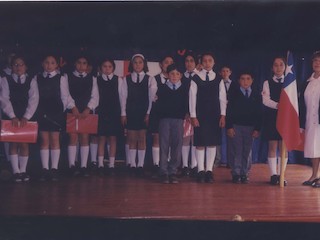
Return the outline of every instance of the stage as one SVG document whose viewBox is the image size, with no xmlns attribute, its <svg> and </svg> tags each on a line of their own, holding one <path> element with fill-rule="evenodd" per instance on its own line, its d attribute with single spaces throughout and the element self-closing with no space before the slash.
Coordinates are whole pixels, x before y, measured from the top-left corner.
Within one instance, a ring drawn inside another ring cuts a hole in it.
<svg viewBox="0 0 320 240">
<path fill-rule="evenodd" d="M 220 167 L 215 169 L 215 182 L 211 184 L 199 184 L 190 178 L 181 178 L 179 184 L 163 184 L 154 179 L 133 177 L 121 172 L 114 176 L 102 177 L 92 175 L 87 178 L 73 178 L 63 177 L 57 182 L 41 182 L 35 181 L 28 183 L 0 183 L 0 215 L 10 217 L 19 216 L 92 217 L 115 219 L 145 219 L 178 220 L 210 220 L 229 221 L 233 220 L 235 215 L 241 215 L 242 221 L 299 222 L 320 222 L 320 189 L 300 185 L 309 177 L 311 170 L 309 166 L 297 165 L 288 165 L 286 176 L 289 185 L 283 188 L 268 185 L 269 175 L 268 165 L 264 164 L 254 164 L 251 171 L 250 184 L 233 184 L 230 179 L 230 169 Z"/>
</svg>

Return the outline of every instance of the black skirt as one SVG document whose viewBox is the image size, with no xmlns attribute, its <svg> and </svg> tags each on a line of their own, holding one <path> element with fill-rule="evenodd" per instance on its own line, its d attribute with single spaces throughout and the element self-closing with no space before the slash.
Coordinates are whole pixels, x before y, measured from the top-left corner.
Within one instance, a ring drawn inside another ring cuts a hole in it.
<svg viewBox="0 0 320 240">
<path fill-rule="evenodd" d="M 263 128 L 262 133 L 262 137 L 263 139 L 268 141 L 275 140 L 280 140 L 282 139 L 279 133 L 276 128 L 277 109 L 273 109 L 266 107 L 264 109 Z"/>
</svg>

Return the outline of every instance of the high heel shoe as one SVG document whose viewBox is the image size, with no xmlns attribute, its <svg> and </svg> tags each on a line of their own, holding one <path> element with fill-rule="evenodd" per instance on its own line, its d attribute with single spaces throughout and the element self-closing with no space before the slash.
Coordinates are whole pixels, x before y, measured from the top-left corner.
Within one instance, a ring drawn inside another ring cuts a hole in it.
<svg viewBox="0 0 320 240">
<path fill-rule="evenodd" d="M 307 186 L 314 186 L 319 179 L 320 178 L 315 178 L 315 179 L 311 181 L 309 180 L 303 182 L 302 185 Z M 319 182 L 319 186 L 320 188 L 320 184 Z"/>
</svg>

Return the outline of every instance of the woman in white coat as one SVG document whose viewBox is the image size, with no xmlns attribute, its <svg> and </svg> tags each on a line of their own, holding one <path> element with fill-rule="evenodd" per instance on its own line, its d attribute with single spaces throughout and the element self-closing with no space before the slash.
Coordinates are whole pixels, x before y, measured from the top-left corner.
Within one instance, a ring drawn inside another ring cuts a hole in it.
<svg viewBox="0 0 320 240">
<path fill-rule="evenodd" d="M 313 72 L 311 76 L 303 86 L 301 90 L 300 97 L 300 118 L 301 128 L 305 129 L 305 133 L 304 158 L 310 158 L 312 162 L 312 176 L 306 181 L 302 184 L 306 186 L 320 187 L 320 181 L 318 173 L 320 158 L 320 103 L 320 51 L 318 51 L 313 54 L 312 59 L 312 64 Z"/>
</svg>

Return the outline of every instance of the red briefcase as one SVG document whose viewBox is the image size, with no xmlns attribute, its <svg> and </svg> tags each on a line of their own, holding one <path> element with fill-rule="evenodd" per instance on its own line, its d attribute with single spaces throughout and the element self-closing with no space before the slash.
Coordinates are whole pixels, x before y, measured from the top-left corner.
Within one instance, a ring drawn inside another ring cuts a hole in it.
<svg viewBox="0 0 320 240">
<path fill-rule="evenodd" d="M 13 127 L 12 125 L 12 121 L 10 120 L 1 120 L 1 126 L 0 141 L 5 142 L 29 143 L 34 143 L 37 141 L 38 127 L 38 123 L 36 122 L 27 122 L 26 126 L 22 127 Z"/>
<path fill-rule="evenodd" d="M 76 119 L 74 115 L 70 113 L 67 113 L 67 124 L 66 129 L 67 133 L 82 133 L 95 134 L 97 133 L 98 125 L 98 115 L 96 114 L 90 114 L 84 119 Z"/>
</svg>

